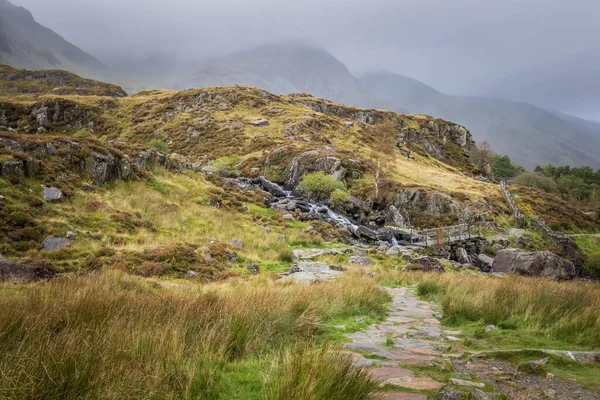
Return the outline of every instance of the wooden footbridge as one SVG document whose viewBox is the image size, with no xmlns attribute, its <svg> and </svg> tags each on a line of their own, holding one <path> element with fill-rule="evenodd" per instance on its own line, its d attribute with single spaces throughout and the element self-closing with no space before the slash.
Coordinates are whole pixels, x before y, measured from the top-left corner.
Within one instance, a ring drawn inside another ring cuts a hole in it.
<svg viewBox="0 0 600 400">
<path fill-rule="evenodd" d="M 411 230 L 411 244 L 417 246 L 426 247 L 451 244 L 470 239 L 483 237 L 481 233 L 481 225 L 459 224 L 461 225 L 447 226 L 438 228 L 422 230 Z"/>
</svg>

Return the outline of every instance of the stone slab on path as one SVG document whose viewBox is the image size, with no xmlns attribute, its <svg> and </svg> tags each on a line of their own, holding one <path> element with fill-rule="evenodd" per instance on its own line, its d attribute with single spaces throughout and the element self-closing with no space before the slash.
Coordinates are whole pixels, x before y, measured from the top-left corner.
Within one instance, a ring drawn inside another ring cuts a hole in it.
<svg viewBox="0 0 600 400">
<path fill-rule="evenodd" d="M 426 400 L 429 398 L 425 395 L 413 393 L 393 392 L 383 392 L 381 393 L 377 393 L 378 398 L 384 400 Z"/>
</svg>

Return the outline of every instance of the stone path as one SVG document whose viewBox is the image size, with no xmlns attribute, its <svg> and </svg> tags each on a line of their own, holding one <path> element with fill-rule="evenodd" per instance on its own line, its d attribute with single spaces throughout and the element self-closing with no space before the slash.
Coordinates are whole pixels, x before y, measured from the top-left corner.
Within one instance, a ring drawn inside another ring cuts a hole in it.
<svg viewBox="0 0 600 400">
<path fill-rule="evenodd" d="M 371 375 L 383 385 L 412 390 L 441 390 L 446 383 L 438 382 L 428 377 L 416 377 L 413 371 L 400 367 L 408 365 L 431 366 L 441 355 L 441 351 L 450 348 L 444 341 L 448 338 L 443 331 L 437 318 L 440 314 L 435 311 L 434 304 L 419 300 L 411 289 L 405 288 L 386 289 L 392 297 L 392 303 L 386 320 L 378 325 L 371 325 L 366 331 L 352 333 L 347 335 L 351 342 L 344 346 L 353 353 L 354 365 L 358 367 L 369 368 Z M 424 395 L 409 393 L 401 393 L 389 392 L 381 395 L 385 399 L 428 399 Z"/>
</svg>

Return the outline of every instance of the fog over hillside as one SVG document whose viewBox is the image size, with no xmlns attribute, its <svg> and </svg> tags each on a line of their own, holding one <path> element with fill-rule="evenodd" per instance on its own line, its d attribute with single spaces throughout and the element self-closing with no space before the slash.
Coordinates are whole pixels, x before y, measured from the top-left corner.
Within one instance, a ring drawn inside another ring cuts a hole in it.
<svg viewBox="0 0 600 400">
<path fill-rule="evenodd" d="M 162 53 L 175 56 L 180 63 L 200 60 L 274 41 L 296 40 L 324 47 L 348 66 L 355 74 L 384 69 L 422 81 L 447 94 L 508 98 L 536 103 L 544 107 L 586 118 L 600 119 L 600 75 L 594 72 L 600 70 L 597 17 L 600 11 L 600 2 L 585 0 L 555 0 L 548 2 L 529 0 L 482 1 L 478 0 L 355 0 L 341 1 L 225 0 L 217 2 L 189 0 L 153 1 L 143 0 L 54 0 L 14 0 L 15 4 L 23 6 L 33 13 L 38 21 L 102 60 L 114 59 L 116 54 L 140 60 L 149 55 Z"/>
</svg>

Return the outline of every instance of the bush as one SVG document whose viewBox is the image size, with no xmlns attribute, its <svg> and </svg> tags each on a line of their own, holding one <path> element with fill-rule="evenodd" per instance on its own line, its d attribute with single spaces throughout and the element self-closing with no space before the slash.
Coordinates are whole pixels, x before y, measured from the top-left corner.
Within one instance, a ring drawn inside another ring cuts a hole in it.
<svg viewBox="0 0 600 400">
<path fill-rule="evenodd" d="M 337 189 L 330 196 L 331 205 L 333 209 L 340 211 L 346 211 L 352 207 L 352 199 L 349 193 L 345 191 Z"/>
<path fill-rule="evenodd" d="M 329 198 L 334 191 L 339 190 L 345 190 L 345 185 L 341 182 L 337 181 L 335 177 L 329 174 L 326 174 L 322 172 L 313 172 L 315 173 L 310 173 L 304 176 L 298 187 L 300 191 L 310 198 L 317 200 L 323 200 Z"/>
<path fill-rule="evenodd" d="M 590 255 L 589 255 L 587 260 L 584 266 L 584 269 L 587 274 L 592 277 L 600 278 L 600 253 L 595 253 Z"/>
<path fill-rule="evenodd" d="M 161 152 L 166 153 L 170 153 L 170 151 L 167 144 L 163 141 L 158 139 L 153 138 L 148 141 L 147 145 L 156 149 Z"/>
<path fill-rule="evenodd" d="M 536 188 L 543 190 L 550 193 L 555 193 L 558 189 L 556 182 L 551 178 L 542 175 L 526 172 L 519 175 L 512 180 L 512 183 L 524 186 Z"/>
</svg>

